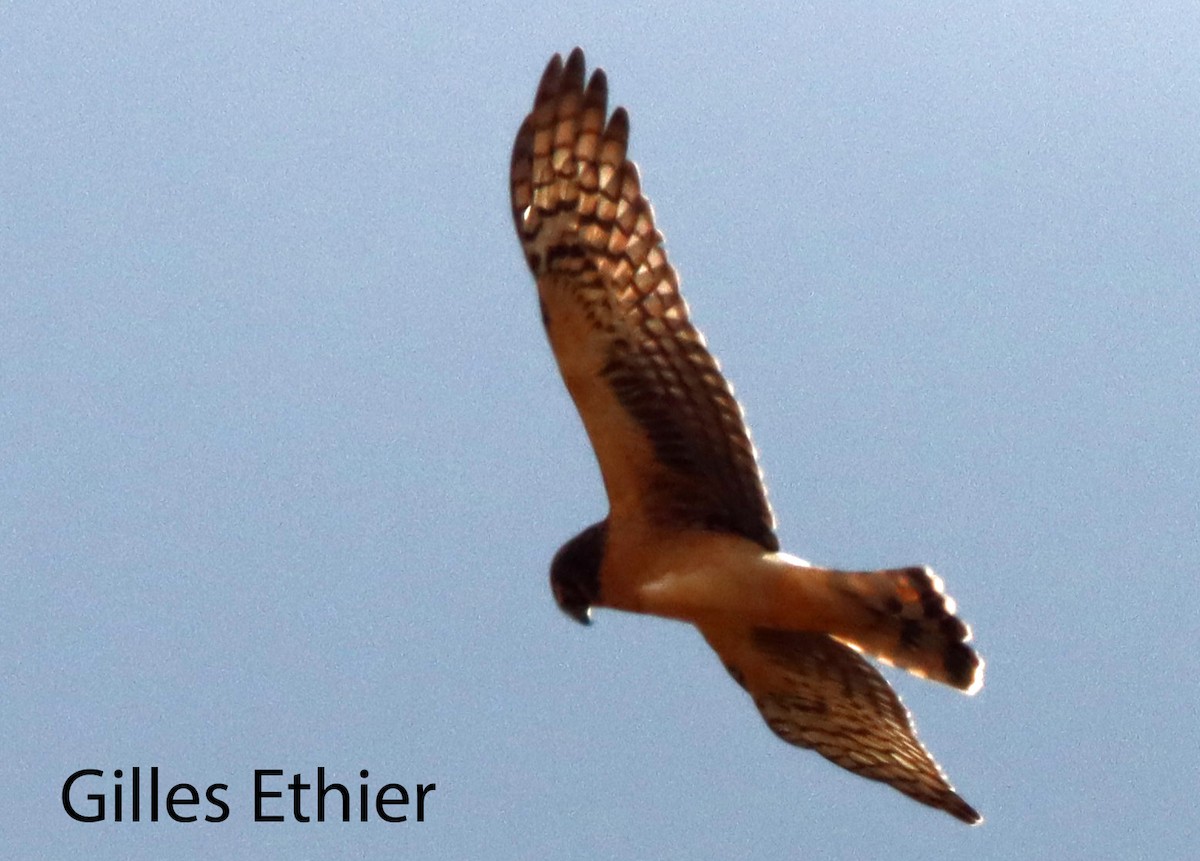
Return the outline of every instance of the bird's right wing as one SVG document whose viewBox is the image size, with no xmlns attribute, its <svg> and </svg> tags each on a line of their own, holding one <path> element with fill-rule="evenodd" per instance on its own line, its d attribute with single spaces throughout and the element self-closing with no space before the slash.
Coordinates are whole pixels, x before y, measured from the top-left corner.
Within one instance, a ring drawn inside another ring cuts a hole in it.
<svg viewBox="0 0 1200 861">
<path fill-rule="evenodd" d="M 922 803 L 943 810 L 970 825 L 981 821 L 981 816 L 955 792 L 933 758 L 917 739 L 911 717 L 893 689 L 878 671 L 854 649 L 825 634 L 753 628 L 704 628 L 700 629 L 736 681 L 749 693 L 769 727 L 786 742 L 814 750 L 834 763 L 864 777 L 886 783 Z"/>
</svg>

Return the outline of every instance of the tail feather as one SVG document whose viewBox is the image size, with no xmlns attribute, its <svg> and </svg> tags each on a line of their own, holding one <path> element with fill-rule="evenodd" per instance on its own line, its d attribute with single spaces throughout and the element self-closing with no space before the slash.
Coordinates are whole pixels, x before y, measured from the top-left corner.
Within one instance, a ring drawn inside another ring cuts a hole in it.
<svg viewBox="0 0 1200 861">
<path fill-rule="evenodd" d="M 956 603 L 945 593 L 942 579 L 926 566 L 843 573 L 835 580 L 839 590 L 854 596 L 866 611 L 870 622 L 860 631 L 848 636 L 839 632 L 836 636 L 885 662 L 932 680 L 944 683 L 969 693 L 975 693 L 983 683 L 983 661 L 969 644 L 972 636 L 969 626 L 956 616 Z"/>
</svg>

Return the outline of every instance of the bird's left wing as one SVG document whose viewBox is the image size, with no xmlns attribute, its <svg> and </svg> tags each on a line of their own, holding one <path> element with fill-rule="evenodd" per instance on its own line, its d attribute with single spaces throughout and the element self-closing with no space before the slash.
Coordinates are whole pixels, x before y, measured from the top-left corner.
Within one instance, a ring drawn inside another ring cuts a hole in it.
<svg viewBox="0 0 1200 861">
<path fill-rule="evenodd" d="M 556 54 L 543 75 L 532 111 L 516 134 L 511 165 L 512 212 L 517 233 L 538 284 L 544 322 L 563 377 L 578 408 L 599 461 L 614 518 L 642 519 L 669 528 L 733 532 L 776 551 L 772 516 L 741 410 L 698 330 L 691 324 L 674 269 L 669 265 L 648 199 L 642 195 L 637 167 L 626 157 L 629 128 L 626 112 L 620 107 L 608 117 L 606 78 L 598 69 L 585 84 L 583 53 L 577 48 L 565 62 Z"/>
</svg>

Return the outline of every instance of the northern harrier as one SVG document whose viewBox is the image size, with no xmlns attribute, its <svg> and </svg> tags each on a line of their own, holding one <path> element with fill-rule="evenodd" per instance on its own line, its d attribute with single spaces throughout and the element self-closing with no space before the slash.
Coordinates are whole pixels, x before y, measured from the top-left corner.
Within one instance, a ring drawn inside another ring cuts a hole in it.
<svg viewBox="0 0 1200 861">
<path fill-rule="evenodd" d="M 688 313 L 634 164 L 626 158 L 630 123 L 623 107 L 608 114 L 606 74 L 598 68 L 585 83 L 584 54 L 577 47 L 565 62 L 556 54 L 545 69 L 531 112 L 516 135 L 511 164 L 511 201 L 515 227 L 536 282 L 548 339 L 597 456 L 610 505 L 609 515 L 567 542 L 554 557 L 549 580 L 561 610 L 585 625 L 594 606 L 680 619 L 697 627 L 737 682 L 749 693 L 770 728 L 787 742 L 815 750 L 835 763 L 972 824 L 980 815 L 956 794 L 918 738 L 898 695 L 861 653 L 972 694 L 982 684 L 982 664 L 938 577 L 926 567 L 851 572 L 819 568 L 780 551 L 761 476 L 739 405 Z"/>
</svg>

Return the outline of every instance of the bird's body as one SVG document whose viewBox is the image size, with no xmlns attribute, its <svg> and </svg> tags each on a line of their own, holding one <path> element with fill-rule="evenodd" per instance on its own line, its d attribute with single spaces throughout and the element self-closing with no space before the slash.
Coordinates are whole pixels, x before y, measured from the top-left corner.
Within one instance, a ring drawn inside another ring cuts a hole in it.
<svg viewBox="0 0 1200 861">
<path fill-rule="evenodd" d="M 608 516 L 563 545 L 551 565 L 551 584 L 560 608 L 582 623 L 596 606 L 680 620 L 694 625 L 753 699 L 772 730 L 791 743 L 811 748 L 849 770 L 883 782 L 970 823 L 980 816 L 955 793 L 916 737 L 907 712 L 883 677 L 858 653 L 862 651 L 920 675 L 973 693 L 982 682 L 982 663 L 969 644 L 970 634 L 935 574 L 923 567 L 850 572 L 814 566 L 780 551 L 757 460 L 739 405 L 689 316 L 634 164 L 627 159 L 628 119 L 623 108 L 607 114 L 607 80 L 599 69 L 585 83 L 583 53 L 576 49 L 565 64 L 556 54 L 544 73 L 533 107 L 514 143 L 510 175 L 514 224 L 537 285 L 543 321 L 556 359 L 599 461 L 610 506 Z"/>
</svg>

